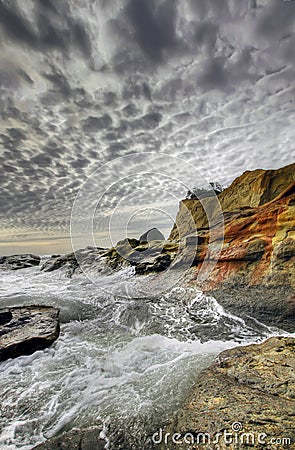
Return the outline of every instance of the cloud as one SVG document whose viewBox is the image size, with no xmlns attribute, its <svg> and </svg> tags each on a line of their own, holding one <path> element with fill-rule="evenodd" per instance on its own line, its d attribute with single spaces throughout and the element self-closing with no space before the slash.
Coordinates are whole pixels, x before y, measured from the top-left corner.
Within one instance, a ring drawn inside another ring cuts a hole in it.
<svg viewBox="0 0 295 450">
<path fill-rule="evenodd" d="M 295 33 L 293 27 L 295 3 L 277 1 L 177 0 L 114 0 L 106 2 L 72 1 L 28 1 L 26 11 L 23 2 L 0 1 L 1 43 L 0 76 L 1 103 L 0 166 L 0 226 L 9 236 L 28 235 L 49 236 L 68 233 L 71 208 L 81 186 L 96 169 L 121 156 L 165 152 L 168 157 L 155 167 L 152 158 L 145 168 L 158 174 L 153 178 L 135 176 L 124 179 L 130 168 L 119 164 L 101 174 L 98 191 L 108 190 L 100 209 L 107 217 L 121 200 L 132 193 L 136 206 L 153 206 L 160 198 L 163 205 L 170 202 L 170 193 L 175 193 L 173 204 L 176 213 L 180 197 L 186 194 L 163 176 L 167 169 L 176 181 L 182 175 L 189 185 L 195 182 L 185 162 L 189 162 L 201 172 L 208 181 L 219 181 L 226 185 L 245 170 L 258 168 L 275 168 L 293 162 L 295 137 L 294 124 L 295 69 L 294 64 Z M 139 157 L 132 156 L 131 168 L 142 170 Z M 184 163 L 175 165 L 169 160 L 169 155 L 181 157 Z"/>
<path fill-rule="evenodd" d="M 134 29 L 135 38 L 142 49 L 149 58 L 156 62 L 162 62 L 164 55 L 164 51 L 168 51 L 174 48 L 178 45 L 175 26 L 177 11 L 176 7 L 178 3 L 174 0 L 167 0 L 163 2 L 157 2 L 153 0 L 130 0 L 127 7 L 127 13 Z"/>
<path fill-rule="evenodd" d="M 34 24 L 27 18 L 21 8 L 19 8 L 17 2 L 10 2 L 6 0 L 0 0 L 0 23 L 6 35 L 12 40 L 17 42 L 21 45 L 26 45 L 38 51 L 54 50 L 67 51 L 71 45 L 77 48 L 89 57 L 91 54 L 91 40 L 82 22 L 72 17 L 68 8 L 69 4 L 67 1 L 62 4 L 54 4 L 50 1 L 38 0 L 34 2 L 33 15 Z"/>
<path fill-rule="evenodd" d="M 282 2 L 275 0 L 270 0 L 265 8 L 263 12 L 260 16 L 257 21 L 257 28 L 258 34 L 262 35 L 273 40 L 285 36 L 289 33 L 294 31 L 295 17 L 295 9 L 293 3 L 286 0 L 282 6 Z"/>
</svg>

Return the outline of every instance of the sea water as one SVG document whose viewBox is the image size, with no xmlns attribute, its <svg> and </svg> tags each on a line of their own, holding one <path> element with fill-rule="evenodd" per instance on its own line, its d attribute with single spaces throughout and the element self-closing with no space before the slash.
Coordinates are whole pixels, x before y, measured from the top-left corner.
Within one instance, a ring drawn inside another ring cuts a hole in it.
<svg viewBox="0 0 295 450">
<path fill-rule="evenodd" d="M 142 298 L 120 296 L 126 281 L 136 280 L 137 284 L 147 277 L 136 277 L 131 269 L 126 269 L 110 276 L 98 275 L 95 284 L 82 274 L 68 278 L 63 270 L 49 273 L 40 272 L 39 268 L 30 268 L 17 271 L 1 271 L 0 307 L 24 305 L 50 305 L 60 308 L 61 332 L 56 342 L 48 349 L 0 363 L 0 449 L 5 450 L 29 450 L 42 441 L 74 427 L 102 424 L 108 448 L 114 448 L 111 440 L 123 443 L 121 448 L 119 443 L 115 448 L 142 449 L 149 438 L 183 403 L 200 371 L 209 365 L 220 351 L 241 344 L 260 341 L 278 331 L 250 319 L 246 321 L 224 310 L 214 298 L 206 296 L 198 290 L 176 286 L 157 296 Z"/>
</svg>

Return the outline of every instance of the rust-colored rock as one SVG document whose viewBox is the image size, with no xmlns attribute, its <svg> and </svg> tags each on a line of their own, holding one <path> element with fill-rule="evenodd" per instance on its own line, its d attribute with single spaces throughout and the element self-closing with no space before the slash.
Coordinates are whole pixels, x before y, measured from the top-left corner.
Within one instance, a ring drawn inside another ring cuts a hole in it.
<svg viewBox="0 0 295 450">
<path fill-rule="evenodd" d="M 207 292 L 213 294 L 222 305 L 230 308 L 236 312 L 250 314 L 267 323 L 277 325 L 290 331 L 295 331 L 294 321 L 295 269 L 295 163 L 279 170 L 258 170 L 251 172 L 246 172 L 218 196 L 223 212 L 224 228 L 219 210 L 215 208 L 217 200 L 211 197 L 207 199 L 206 210 L 213 214 L 209 221 L 216 225 L 209 230 L 203 207 L 198 200 L 186 200 L 182 202 L 175 226 L 170 237 L 174 238 L 180 235 L 182 241 L 185 236 L 197 235 L 201 237 L 198 241 L 197 256 L 190 274 L 192 283 L 196 282 L 198 272 L 205 258 L 216 261 L 215 269 L 200 287 Z M 217 244 L 223 241 L 221 252 Z M 209 237 L 211 242 L 209 251 L 208 247 Z M 179 235 L 175 232 L 178 225 Z"/>
<path fill-rule="evenodd" d="M 277 170 L 265 170 L 259 169 L 252 171 L 246 171 L 218 196 L 218 202 L 215 197 L 209 197 L 201 201 L 197 200 L 184 200 L 180 202 L 180 207 L 175 224 L 169 238 L 171 240 L 176 240 L 194 232 L 196 229 L 200 230 L 208 227 L 208 219 L 206 213 L 210 215 L 210 221 L 214 222 L 218 221 L 218 215 L 221 209 L 226 216 L 234 218 L 236 214 L 244 214 L 251 213 L 251 208 L 255 208 L 263 205 L 275 199 L 290 186 L 292 182 L 295 182 L 295 163 Z M 205 206 L 206 212 L 202 206 L 202 203 Z"/>
</svg>

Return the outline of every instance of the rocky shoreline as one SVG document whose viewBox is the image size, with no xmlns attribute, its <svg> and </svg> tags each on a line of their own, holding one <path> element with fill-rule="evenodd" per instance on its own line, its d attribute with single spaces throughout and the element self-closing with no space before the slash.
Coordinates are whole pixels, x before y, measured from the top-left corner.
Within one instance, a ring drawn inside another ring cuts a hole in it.
<svg viewBox="0 0 295 450">
<path fill-rule="evenodd" d="M 132 265 L 136 274 L 141 275 L 164 272 L 168 269 L 185 270 L 186 274 L 185 280 L 188 285 L 194 286 L 215 297 L 220 303 L 231 311 L 249 315 L 269 325 L 277 326 L 291 332 L 295 331 L 295 196 L 295 163 L 278 170 L 258 170 L 244 173 L 217 197 L 211 197 L 200 200 L 193 199 L 181 201 L 175 225 L 168 240 L 160 240 L 161 234 L 151 230 L 151 237 L 156 236 L 158 240 L 146 240 L 149 232 L 137 239 L 124 239 L 110 249 L 88 247 L 66 255 L 54 255 L 40 267 L 42 271 L 47 272 L 63 269 L 69 277 L 81 272 L 81 268 L 107 274 Z M 18 265 L 16 257 L 12 257 L 13 268 L 25 267 L 38 259 L 26 254 Z M 200 282 L 199 275 L 205 262 L 212 264 L 213 268 L 207 277 Z M 208 228 L 208 210 L 211 214 L 210 221 L 214 226 Z M 0 267 L 7 267 L 8 261 L 4 259 Z"/>
<path fill-rule="evenodd" d="M 200 449 L 204 448 L 238 450 L 242 448 L 271 449 L 286 448 L 295 449 L 295 441 L 294 417 L 295 413 L 295 338 L 289 337 L 273 337 L 263 343 L 239 347 L 222 352 L 211 366 L 200 373 L 190 395 L 186 400 L 172 421 L 155 434 L 154 440 L 157 444 L 162 436 L 162 440 L 155 448 L 175 450 Z"/>
<path fill-rule="evenodd" d="M 295 337 L 273 337 L 262 343 L 239 347 L 224 351 L 218 356 L 213 364 L 199 374 L 189 396 L 168 424 L 163 423 L 140 449 L 144 450 L 206 450 L 236 450 L 252 448 L 274 450 L 281 448 L 295 449 L 295 433 L 294 426 L 295 404 Z M 82 450 L 103 449 L 107 443 L 102 425 L 98 425 L 82 429 L 75 429 L 61 434 L 35 447 L 36 450 L 57 450 L 62 448 L 68 450 Z M 128 448 L 128 443 L 121 442 L 119 448 Z"/>
<path fill-rule="evenodd" d="M 82 267 L 105 274 L 132 266 L 138 276 L 156 273 L 161 277 L 167 269 L 176 271 L 186 267 L 185 285 L 197 287 L 216 298 L 221 305 L 242 317 L 252 317 L 264 323 L 294 333 L 295 328 L 295 164 L 275 171 L 261 170 L 244 173 L 216 198 L 185 200 L 181 202 L 175 225 L 167 241 L 163 240 L 160 234 L 153 232 L 157 239 L 148 240 L 149 231 L 139 239 L 124 239 L 111 249 L 88 248 L 66 255 L 53 255 L 39 269 L 44 272 L 63 270 L 66 276 L 71 277 L 80 272 Z M 177 431 L 182 439 L 187 433 L 194 437 L 202 432 L 216 435 L 230 429 L 234 423 L 239 423 L 245 433 L 265 434 L 270 437 L 291 439 L 288 448 L 295 448 L 294 440 L 295 388 L 295 337 L 275 337 L 261 344 L 235 348 L 221 354 L 213 365 L 201 373 L 190 396 L 169 424 L 163 424 L 163 432 L 172 434 Z M 58 311 L 53 308 L 32 307 L 28 308 L 14 308 L 0 311 L 0 361 L 45 348 L 57 339 L 59 332 Z M 59 448 L 87 450 L 91 448 L 104 448 L 105 442 L 101 434 L 101 426 L 88 429 L 71 431 L 36 447 L 43 450 Z M 40 265 L 40 257 L 32 255 L 0 257 L 0 268 L 16 270 Z M 279 446 L 268 442 L 260 445 L 219 442 L 208 447 L 193 444 L 190 449 L 209 448 L 232 449 L 251 448 L 275 449 Z M 169 442 L 169 446 L 163 442 L 150 445 L 147 449 L 187 449 L 187 444 Z M 207 278 L 200 282 L 199 274 L 205 261 L 213 262 L 213 268 Z M 207 213 L 211 210 L 213 227 L 209 227 Z M 215 209 L 216 201 L 220 205 L 223 213 L 221 218 L 219 208 Z"/>
</svg>

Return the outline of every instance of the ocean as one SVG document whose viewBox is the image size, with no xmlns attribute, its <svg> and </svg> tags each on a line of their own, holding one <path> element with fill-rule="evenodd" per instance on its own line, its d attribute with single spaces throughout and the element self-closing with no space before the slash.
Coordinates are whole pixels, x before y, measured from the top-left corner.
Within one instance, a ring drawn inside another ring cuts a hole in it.
<svg viewBox="0 0 295 450">
<path fill-rule="evenodd" d="M 148 448 L 150 437 L 177 409 L 184 401 L 201 370 L 209 365 L 220 351 L 237 345 L 258 342 L 281 331 L 266 326 L 249 317 L 247 321 L 224 310 L 216 300 L 191 287 L 185 287 L 176 284 L 162 294 L 143 298 L 126 295 L 126 285 L 146 284 L 148 276 L 135 276 L 131 267 L 109 275 L 97 275 L 95 284 L 82 274 L 68 278 L 62 269 L 51 273 L 41 273 L 39 267 L 14 271 L 1 271 L 1 282 L 0 295 L 1 307 L 24 305 L 51 305 L 60 308 L 61 335 L 49 349 L 0 363 L 0 391 L 1 395 L 0 418 L 0 450 L 28 450 L 46 439 L 72 428 L 100 424 L 103 429 L 102 433 L 107 442 L 107 448 L 126 449 Z M 149 280 L 151 293 L 155 281 L 154 277 Z"/>
</svg>

